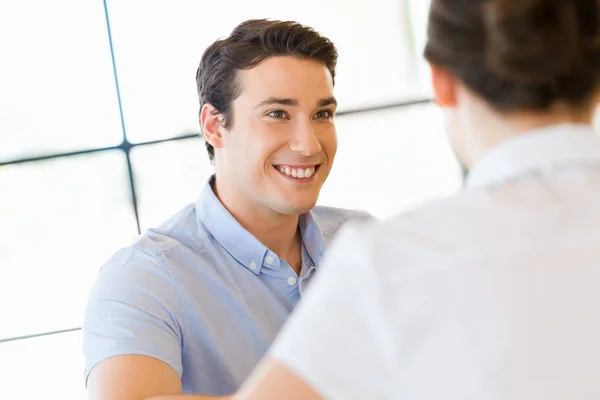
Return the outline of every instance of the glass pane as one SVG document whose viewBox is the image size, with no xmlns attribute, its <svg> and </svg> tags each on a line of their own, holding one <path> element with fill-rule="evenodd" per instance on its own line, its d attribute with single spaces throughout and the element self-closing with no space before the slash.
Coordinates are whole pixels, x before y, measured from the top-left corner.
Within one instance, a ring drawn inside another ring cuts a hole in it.
<svg viewBox="0 0 600 400">
<path fill-rule="evenodd" d="M 111 254 L 131 240 L 138 233 L 131 204 L 125 159 L 120 150 L 95 154 L 0 167 L 0 274 L 0 313 L 2 320 L 0 327 L 0 339 L 36 333 L 59 330 L 80 326 L 90 286 L 98 270 Z"/>
<path fill-rule="evenodd" d="M 433 92 L 431 85 L 429 67 L 423 55 L 424 50 L 427 38 L 426 33 L 430 4 L 431 0 L 408 0 L 409 11 L 410 15 L 410 20 L 416 57 L 417 71 L 417 78 L 421 92 L 427 97 L 433 97 Z"/>
<path fill-rule="evenodd" d="M 460 189 L 462 181 L 462 174 L 449 146 L 444 132 L 441 111 L 432 104 L 428 104 L 338 117 L 336 121 L 339 146 L 335 162 L 330 176 L 321 193 L 319 204 L 366 210 L 380 218 L 390 217 L 427 199 L 452 194 Z"/>
<path fill-rule="evenodd" d="M 292 19 L 313 27 L 331 39 L 337 46 L 340 54 L 336 87 L 336 95 L 340 103 L 340 110 L 390 102 L 418 95 L 418 83 L 415 79 L 415 57 L 411 39 L 406 0 L 375 0 L 368 2 L 337 0 L 305 0 L 300 8 L 297 3 L 272 0 L 259 0 L 244 2 L 237 0 L 226 0 L 211 2 L 191 0 L 172 2 L 135 1 L 108 1 L 128 138 L 133 141 L 143 141 L 198 131 L 198 104 L 195 83 L 195 73 L 202 53 L 207 46 L 218 38 L 227 36 L 238 23 L 251 18 Z"/>
<path fill-rule="evenodd" d="M 204 143 L 201 139 L 197 138 L 143 146 L 132 149 L 131 157 L 135 175 L 136 191 L 138 198 L 138 210 L 142 230 L 158 226 L 176 213 L 187 204 L 195 202 L 199 197 L 204 186 L 209 177 L 213 172 L 213 167 L 209 162 Z"/>
<path fill-rule="evenodd" d="M 0 52 L 2 56 L 0 82 L 0 162 L 54 152 L 119 144 L 123 138 L 102 1 L 58 0 L 54 1 L 32 0 L 0 1 Z"/>
<path fill-rule="evenodd" d="M 0 398 L 14 400 L 51 399 L 87 399 L 84 381 L 84 358 L 82 352 L 82 340 L 80 331 L 72 332 L 36 338 L 0 343 L 0 376 L 2 377 L 0 387 Z"/>
</svg>

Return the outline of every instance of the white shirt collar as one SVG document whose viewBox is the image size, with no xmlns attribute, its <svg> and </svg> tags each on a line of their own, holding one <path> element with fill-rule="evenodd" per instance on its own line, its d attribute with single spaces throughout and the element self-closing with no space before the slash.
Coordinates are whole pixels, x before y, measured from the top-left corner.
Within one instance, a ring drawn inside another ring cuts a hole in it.
<svg viewBox="0 0 600 400">
<path fill-rule="evenodd" d="M 571 163 L 597 163 L 600 167 L 600 137 L 589 125 L 579 124 L 561 124 L 535 129 L 515 136 L 503 142 L 491 150 L 480 160 L 476 163 L 467 176 L 466 188 L 493 186 L 507 181 L 532 171 L 548 169 L 558 164 Z"/>
</svg>

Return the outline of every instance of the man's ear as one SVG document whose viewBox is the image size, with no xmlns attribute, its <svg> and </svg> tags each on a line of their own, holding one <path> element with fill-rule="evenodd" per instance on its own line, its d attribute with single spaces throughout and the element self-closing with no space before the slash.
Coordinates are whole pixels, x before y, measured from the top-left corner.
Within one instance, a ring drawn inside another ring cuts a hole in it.
<svg viewBox="0 0 600 400">
<path fill-rule="evenodd" d="M 222 127 L 223 121 L 223 115 L 211 104 L 207 103 L 202 108 L 200 112 L 200 124 L 202 128 L 202 133 L 206 141 L 215 148 L 219 148 L 223 147 Z"/>
<path fill-rule="evenodd" d="M 445 69 L 430 62 L 431 75 L 431 79 L 434 92 L 434 99 L 435 103 L 442 107 L 455 107 L 457 104 L 457 93 L 458 83 L 455 77 Z"/>
</svg>

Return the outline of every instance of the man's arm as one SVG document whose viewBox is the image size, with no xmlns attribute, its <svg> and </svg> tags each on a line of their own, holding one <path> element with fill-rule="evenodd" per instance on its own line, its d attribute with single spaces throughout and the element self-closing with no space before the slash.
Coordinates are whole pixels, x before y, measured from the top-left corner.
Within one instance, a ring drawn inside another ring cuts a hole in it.
<svg viewBox="0 0 600 400">
<path fill-rule="evenodd" d="M 236 395 L 231 399 L 238 400 L 278 400 L 282 399 L 291 400 L 322 400 L 321 396 L 318 392 L 299 376 L 282 363 L 275 359 L 266 357 L 256 369 L 251 376 Z"/>
<path fill-rule="evenodd" d="M 90 373 L 88 380 L 88 396 L 90 400 L 141 400 L 145 399 L 152 400 L 207 400 L 228 399 L 232 397 L 192 396 L 182 395 L 182 386 L 177 372 L 167 364 L 154 358 L 138 355 L 122 355 L 109 358 L 100 362 Z"/>
<path fill-rule="evenodd" d="M 174 369 L 165 363 L 154 358 L 138 355 L 120 355 L 105 359 L 96 365 L 89 374 L 88 383 L 88 399 L 93 400 L 107 400 L 111 399 L 140 400 L 153 396 L 172 395 L 182 394 L 181 382 L 177 373 Z"/>
<path fill-rule="evenodd" d="M 118 252 L 102 267 L 91 292 L 82 329 L 84 354 L 86 359 L 86 383 L 89 399 L 140 400 L 155 396 L 182 394 L 180 375 L 183 369 L 181 356 L 183 337 L 182 323 L 183 319 L 179 295 L 168 273 L 154 256 L 133 246 Z"/>
</svg>

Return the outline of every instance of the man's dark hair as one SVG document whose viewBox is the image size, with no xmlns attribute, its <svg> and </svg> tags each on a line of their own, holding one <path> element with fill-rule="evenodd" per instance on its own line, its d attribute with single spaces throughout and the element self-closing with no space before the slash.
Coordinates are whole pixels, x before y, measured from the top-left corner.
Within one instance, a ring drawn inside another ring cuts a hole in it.
<svg viewBox="0 0 600 400">
<path fill-rule="evenodd" d="M 274 56 L 291 56 L 318 61 L 326 66 L 334 80 L 337 60 L 337 51 L 333 43 L 311 28 L 292 21 L 274 21 L 262 19 L 245 21 L 236 27 L 229 37 L 215 42 L 205 50 L 196 73 L 196 82 L 200 105 L 200 111 L 207 102 L 215 107 L 224 118 L 223 123 L 225 127 L 231 126 L 233 117 L 231 107 L 233 102 L 240 94 L 240 87 L 237 77 L 237 71 L 252 68 L 265 59 Z M 211 163 L 214 159 L 214 147 L 205 141 Z"/>
</svg>

